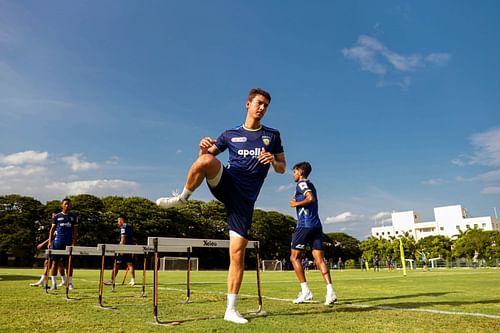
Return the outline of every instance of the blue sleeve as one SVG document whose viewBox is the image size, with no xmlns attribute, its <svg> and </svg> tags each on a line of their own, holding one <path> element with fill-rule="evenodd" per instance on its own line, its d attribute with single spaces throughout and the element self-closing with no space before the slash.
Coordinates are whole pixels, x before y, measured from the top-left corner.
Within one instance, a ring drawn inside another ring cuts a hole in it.
<svg viewBox="0 0 500 333">
<path fill-rule="evenodd" d="M 278 132 L 277 130 L 276 134 L 272 150 L 272 153 L 275 154 L 283 153 L 284 152 L 284 148 L 283 148 L 281 139 L 279 130 Z"/>
<path fill-rule="evenodd" d="M 225 151 L 227 148 L 227 139 L 226 132 L 223 132 L 217 139 L 215 144 L 218 150 L 221 152 Z"/>
</svg>

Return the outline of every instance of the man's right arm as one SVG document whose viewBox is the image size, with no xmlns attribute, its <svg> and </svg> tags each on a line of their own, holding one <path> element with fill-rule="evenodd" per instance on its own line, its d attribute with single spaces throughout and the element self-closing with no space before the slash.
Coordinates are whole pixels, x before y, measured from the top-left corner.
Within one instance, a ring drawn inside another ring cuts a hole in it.
<svg viewBox="0 0 500 333">
<path fill-rule="evenodd" d="M 204 137 L 206 138 L 201 139 L 199 146 L 200 150 L 199 151 L 199 155 L 207 154 L 211 154 L 215 156 L 220 152 L 215 144 L 215 140 L 209 137 Z"/>
</svg>

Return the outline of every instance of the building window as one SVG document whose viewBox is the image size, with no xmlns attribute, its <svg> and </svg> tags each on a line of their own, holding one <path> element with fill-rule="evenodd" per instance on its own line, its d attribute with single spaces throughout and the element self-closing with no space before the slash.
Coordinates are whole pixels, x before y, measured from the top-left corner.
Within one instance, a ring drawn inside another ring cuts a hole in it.
<svg viewBox="0 0 500 333">
<path fill-rule="evenodd" d="M 466 228 L 470 228 L 470 225 L 468 224 L 467 223 Z"/>
<path fill-rule="evenodd" d="M 440 230 L 443 231 L 444 229 L 444 227 L 440 227 Z"/>
<path fill-rule="evenodd" d="M 380 233 L 383 235 L 384 235 L 384 232 Z"/>
<path fill-rule="evenodd" d="M 484 228 L 486 228 L 486 223 L 483 223 L 482 226 Z"/>
<path fill-rule="evenodd" d="M 474 224 L 474 228 L 478 228 L 478 224 Z"/>
<path fill-rule="evenodd" d="M 394 232 L 397 234 L 398 234 L 398 231 Z"/>
<path fill-rule="evenodd" d="M 456 228 L 459 232 L 460 230 L 460 226 L 457 225 Z"/>
<path fill-rule="evenodd" d="M 379 236 L 379 233 L 377 231 L 376 235 Z"/>
<path fill-rule="evenodd" d="M 390 235 L 390 232 L 388 232 L 388 235 Z"/>
</svg>

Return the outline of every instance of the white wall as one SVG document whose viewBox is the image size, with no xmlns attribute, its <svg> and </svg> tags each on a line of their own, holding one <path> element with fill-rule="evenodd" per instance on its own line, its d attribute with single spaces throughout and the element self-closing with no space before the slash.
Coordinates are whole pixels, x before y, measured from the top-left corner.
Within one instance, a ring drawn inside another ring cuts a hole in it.
<svg viewBox="0 0 500 333">
<path fill-rule="evenodd" d="M 500 230 L 500 221 L 490 216 L 484 217 L 469 217 L 466 209 L 459 205 L 453 205 L 434 208 L 435 221 L 425 222 L 421 222 L 419 214 L 414 211 L 396 212 L 392 213 L 392 226 L 376 227 L 372 228 L 372 237 L 388 239 L 392 236 L 398 237 L 404 235 L 405 232 L 409 232 L 416 240 L 433 235 L 443 235 L 452 238 L 457 236 L 461 231 L 465 232 L 468 228 L 472 228 L 476 227 L 483 230 Z"/>
</svg>

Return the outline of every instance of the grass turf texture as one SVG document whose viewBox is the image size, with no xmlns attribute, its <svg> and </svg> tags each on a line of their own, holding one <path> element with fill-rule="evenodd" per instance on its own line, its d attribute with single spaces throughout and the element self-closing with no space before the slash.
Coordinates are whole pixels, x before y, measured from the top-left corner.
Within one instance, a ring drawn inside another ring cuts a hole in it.
<svg viewBox="0 0 500 333">
<path fill-rule="evenodd" d="M 146 297 L 140 297 L 142 287 L 121 286 L 123 271 L 118 275 L 115 293 L 110 286 L 105 286 L 102 304 L 116 307 L 116 311 L 97 308 L 99 270 L 75 270 L 74 278 L 75 290 L 70 291 L 70 297 L 80 300 L 65 301 L 65 289 L 61 288 L 49 295 L 40 288 L 30 287 L 29 283 L 36 281 L 40 277 L 41 269 L 0 269 L 0 332 L 264 332 L 480 332 L 500 332 L 500 270 L 491 269 L 433 270 L 429 272 L 412 271 L 404 278 L 401 271 L 390 272 L 332 271 L 335 289 L 340 302 L 333 306 L 323 306 L 325 287 L 317 270 L 306 272 L 310 287 L 315 296 L 315 303 L 295 305 L 291 303 L 300 288 L 293 272 L 261 272 L 264 309 L 268 315 L 256 317 L 247 316 L 249 323 L 245 325 L 238 325 L 226 322 L 222 319 L 225 307 L 226 272 L 213 271 L 191 272 L 191 304 L 181 304 L 186 298 L 186 272 L 159 272 L 159 320 L 170 320 L 211 317 L 207 320 L 188 321 L 176 326 L 162 326 L 154 324 L 152 293 L 152 271 L 148 271 Z M 255 309 L 258 305 L 255 271 L 246 271 L 237 308 L 242 313 Z M 142 271 L 138 271 L 135 281 L 142 282 Z M 105 277 L 109 278 L 111 272 L 107 271 Z"/>
</svg>

